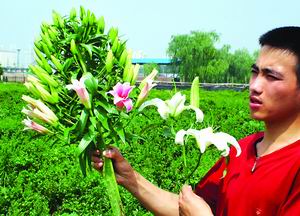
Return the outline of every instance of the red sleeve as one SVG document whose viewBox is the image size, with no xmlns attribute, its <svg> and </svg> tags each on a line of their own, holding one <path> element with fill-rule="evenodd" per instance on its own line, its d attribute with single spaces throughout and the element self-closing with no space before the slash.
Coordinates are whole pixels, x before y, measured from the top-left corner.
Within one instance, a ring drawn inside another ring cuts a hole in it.
<svg viewBox="0 0 300 216">
<path fill-rule="evenodd" d="M 225 169 L 226 165 L 225 159 L 223 156 L 209 171 L 205 176 L 198 184 L 195 189 L 195 193 L 199 196 L 203 198 L 209 205 L 214 212 L 215 212 L 218 201 L 220 185 L 222 181 L 223 173 Z"/>
<path fill-rule="evenodd" d="M 278 216 L 286 216 L 295 215 L 299 215 L 300 211 L 300 170 L 297 174 L 290 192 L 288 196 L 287 201 L 280 207 L 279 211 Z"/>
</svg>

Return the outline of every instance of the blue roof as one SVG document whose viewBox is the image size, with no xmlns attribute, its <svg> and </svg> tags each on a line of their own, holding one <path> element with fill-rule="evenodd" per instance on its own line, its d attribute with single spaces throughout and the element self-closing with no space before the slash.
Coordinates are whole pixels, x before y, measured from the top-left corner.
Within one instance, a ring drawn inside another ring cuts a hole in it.
<svg viewBox="0 0 300 216">
<path fill-rule="evenodd" d="M 158 64 L 165 64 L 163 65 L 171 64 L 171 59 L 167 58 L 133 58 L 132 61 L 133 64 L 149 64 L 153 63 Z"/>
</svg>

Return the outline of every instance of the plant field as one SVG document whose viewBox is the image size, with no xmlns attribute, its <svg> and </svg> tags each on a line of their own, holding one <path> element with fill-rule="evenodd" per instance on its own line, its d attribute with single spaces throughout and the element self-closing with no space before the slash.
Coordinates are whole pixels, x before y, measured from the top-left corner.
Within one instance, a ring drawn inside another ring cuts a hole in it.
<svg viewBox="0 0 300 216">
<path fill-rule="evenodd" d="M 95 171 L 91 171 L 86 178 L 82 176 L 78 162 L 77 145 L 67 146 L 53 137 L 41 136 L 31 131 L 23 131 L 23 126 L 21 122 L 24 117 L 20 111 L 25 104 L 21 99 L 22 94 L 28 94 L 24 86 L 20 84 L 0 84 L 0 215 L 110 215 L 110 206 L 101 179 L 101 175 Z M 174 143 L 174 138 L 170 136 L 164 122 L 160 117 L 155 107 L 150 107 L 142 113 L 146 114 L 133 119 L 126 127 L 127 132 L 141 135 L 126 138 L 131 142 L 119 146 L 122 153 L 129 160 L 133 167 L 153 183 L 169 191 L 178 192 L 189 174 L 194 169 L 200 151 L 192 139 L 186 144 L 187 168 L 183 166 L 182 147 Z M 248 101 L 248 92 L 220 91 L 200 91 L 200 108 L 205 113 L 204 122 L 201 127 L 213 126 L 216 131 L 222 131 L 230 134 L 239 139 L 247 135 L 262 129 L 262 124 L 249 118 Z M 209 149 L 201 159 L 201 164 L 191 178 L 190 183 L 194 185 L 198 182 L 219 157 L 219 153 L 214 149 Z M 120 192 L 126 215 L 153 215 L 144 209 L 130 193 L 120 187 Z M 176 131 L 183 128 L 187 129 L 194 114 L 189 112 L 184 112 L 174 123 Z M 168 98 L 175 92 L 164 90 L 153 90 L 150 94 L 150 98 L 158 97 L 164 99 Z M 189 91 L 183 91 L 183 93 L 189 97 Z"/>
</svg>

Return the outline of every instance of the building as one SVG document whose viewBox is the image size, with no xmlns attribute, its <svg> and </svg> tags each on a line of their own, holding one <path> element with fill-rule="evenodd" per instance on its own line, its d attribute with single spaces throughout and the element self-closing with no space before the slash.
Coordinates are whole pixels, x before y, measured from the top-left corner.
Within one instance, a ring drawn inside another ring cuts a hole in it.
<svg viewBox="0 0 300 216">
<path fill-rule="evenodd" d="M 170 58 L 133 58 L 132 60 L 132 64 L 137 64 L 141 65 L 139 72 L 139 77 L 140 79 L 144 77 L 145 75 L 144 69 L 144 65 L 149 64 L 154 64 L 158 66 L 159 75 L 157 79 L 157 80 L 164 81 L 171 81 L 178 78 L 177 74 L 175 70 L 175 67 L 172 67 L 172 62 Z"/>
</svg>

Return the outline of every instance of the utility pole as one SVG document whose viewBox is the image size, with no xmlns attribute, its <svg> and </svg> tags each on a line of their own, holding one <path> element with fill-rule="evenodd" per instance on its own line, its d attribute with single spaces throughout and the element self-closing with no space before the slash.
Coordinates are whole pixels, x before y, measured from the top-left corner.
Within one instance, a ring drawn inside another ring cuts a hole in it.
<svg viewBox="0 0 300 216">
<path fill-rule="evenodd" d="M 20 68 L 20 53 L 21 49 L 17 49 L 17 68 Z"/>
</svg>

